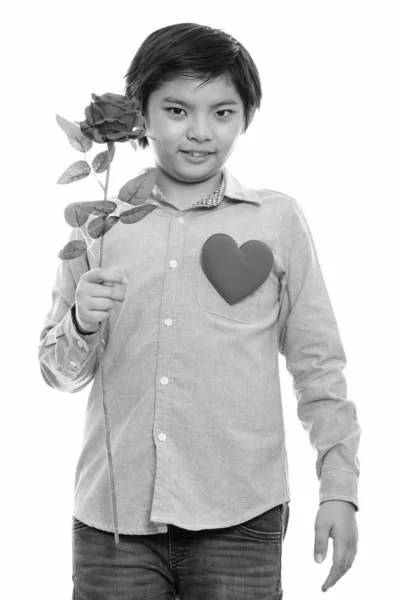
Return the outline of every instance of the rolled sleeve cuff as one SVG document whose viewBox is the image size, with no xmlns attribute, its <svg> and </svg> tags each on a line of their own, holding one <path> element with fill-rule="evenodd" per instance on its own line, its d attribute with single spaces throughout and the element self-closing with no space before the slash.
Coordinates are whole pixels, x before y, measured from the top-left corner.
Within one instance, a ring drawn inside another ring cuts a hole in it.
<svg viewBox="0 0 400 600">
<path fill-rule="evenodd" d="M 65 335 L 67 343 L 65 350 L 65 355 L 64 368 L 71 373 L 80 371 L 83 364 L 87 361 L 89 357 L 98 346 L 98 331 L 92 333 L 84 336 L 78 333 L 74 323 L 73 312 L 75 309 L 75 303 L 71 307 L 56 329 L 55 336 Z"/>
<path fill-rule="evenodd" d="M 357 513 L 359 511 L 358 494 L 358 478 L 353 472 L 343 471 L 330 471 L 322 476 L 320 483 L 319 497 L 320 503 L 330 500 L 338 500 L 347 501 L 353 504 Z"/>
</svg>

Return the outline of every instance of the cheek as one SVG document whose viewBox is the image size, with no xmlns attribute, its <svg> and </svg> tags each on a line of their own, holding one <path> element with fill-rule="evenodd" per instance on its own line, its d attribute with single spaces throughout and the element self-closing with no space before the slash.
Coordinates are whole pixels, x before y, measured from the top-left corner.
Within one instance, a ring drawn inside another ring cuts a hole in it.
<svg viewBox="0 0 400 600">
<path fill-rule="evenodd" d="M 223 129 L 220 130 L 219 134 L 219 138 L 220 142 L 226 146 L 230 146 L 236 142 L 236 140 L 240 133 L 241 129 L 237 127 L 231 126 L 233 127 L 227 127 Z"/>
<path fill-rule="evenodd" d="M 182 136 L 184 132 L 184 128 L 182 124 L 174 121 L 159 117 L 155 122 L 154 130 L 161 142 L 172 144 L 175 140 L 179 140 Z"/>
</svg>

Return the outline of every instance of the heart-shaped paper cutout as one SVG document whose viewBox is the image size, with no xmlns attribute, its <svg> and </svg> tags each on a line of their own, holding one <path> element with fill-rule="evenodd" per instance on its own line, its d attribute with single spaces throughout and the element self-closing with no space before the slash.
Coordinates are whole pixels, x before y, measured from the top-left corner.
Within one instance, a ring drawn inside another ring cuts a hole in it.
<svg viewBox="0 0 400 600">
<path fill-rule="evenodd" d="M 238 248 L 237 244 L 233 238 L 226 234 L 218 233 L 208 238 L 202 247 L 202 269 L 216 290 L 231 305 L 236 304 L 257 289 L 269 276 L 273 263 L 273 252 L 264 242 L 257 240 L 250 240 L 244 243 Z"/>
</svg>

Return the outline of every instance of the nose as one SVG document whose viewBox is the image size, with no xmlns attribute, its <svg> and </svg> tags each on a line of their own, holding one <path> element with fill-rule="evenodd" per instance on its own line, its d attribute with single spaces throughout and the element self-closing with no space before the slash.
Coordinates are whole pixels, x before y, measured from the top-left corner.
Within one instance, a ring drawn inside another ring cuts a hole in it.
<svg viewBox="0 0 400 600">
<path fill-rule="evenodd" d="M 187 133 L 187 138 L 191 140 L 195 139 L 196 140 L 202 142 L 208 140 L 212 140 L 213 137 L 208 120 L 200 117 L 191 120 Z"/>
</svg>

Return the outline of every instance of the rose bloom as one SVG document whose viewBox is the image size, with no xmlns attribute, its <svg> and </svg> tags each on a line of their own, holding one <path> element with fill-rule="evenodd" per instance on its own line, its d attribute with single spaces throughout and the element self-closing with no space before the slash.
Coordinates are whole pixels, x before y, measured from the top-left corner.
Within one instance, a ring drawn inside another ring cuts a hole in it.
<svg viewBox="0 0 400 600">
<path fill-rule="evenodd" d="M 97 143 L 118 142 L 125 142 L 131 139 L 137 139 L 143 135 L 144 131 L 142 127 L 144 119 L 141 113 L 138 109 L 139 103 L 135 98 L 128 99 L 127 96 L 110 93 L 106 93 L 101 96 L 92 93 L 93 102 L 85 109 L 85 120 L 79 123 L 82 133 L 88 138 Z M 133 127 L 137 130 L 132 131 Z"/>
</svg>

